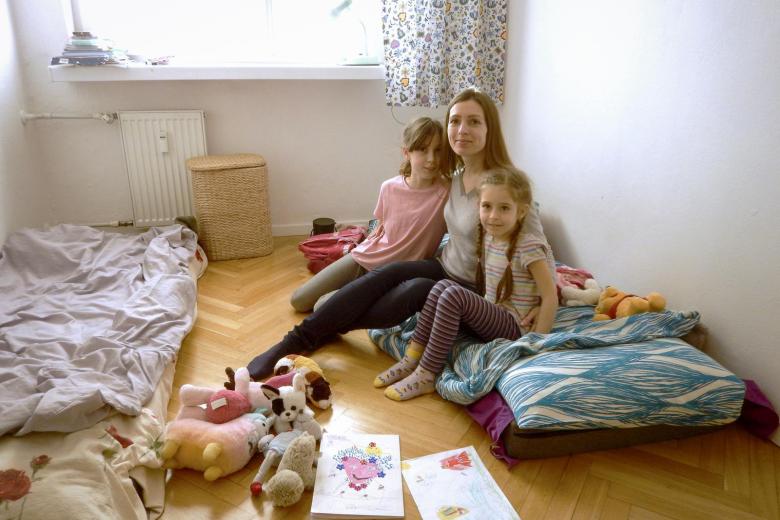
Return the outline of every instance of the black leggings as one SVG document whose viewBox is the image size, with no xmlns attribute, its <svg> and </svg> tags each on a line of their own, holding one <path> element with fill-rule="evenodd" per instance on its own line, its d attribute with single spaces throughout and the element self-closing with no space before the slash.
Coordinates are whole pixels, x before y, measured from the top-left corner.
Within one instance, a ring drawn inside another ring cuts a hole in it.
<svg viewBox="0 0 780 520">
<path fill-rule="evenodd" d="M 352 330 L 372 328 L 385 328 L 397 325 L 423 308 L 428 294 L 436 282 L 448 276 L 437 259 L 427 259 L 416 261 L 394 262 L 367 273 L 341 288 L 320 307 L 296 326 L 277 344 L 251 361 L 248 366 L 252 378 L 257 380 L 270 374 L 276 361 L 285 355 L 315 350 L 326 338 L 335 333 L 345 333 Z"/>
</svg>

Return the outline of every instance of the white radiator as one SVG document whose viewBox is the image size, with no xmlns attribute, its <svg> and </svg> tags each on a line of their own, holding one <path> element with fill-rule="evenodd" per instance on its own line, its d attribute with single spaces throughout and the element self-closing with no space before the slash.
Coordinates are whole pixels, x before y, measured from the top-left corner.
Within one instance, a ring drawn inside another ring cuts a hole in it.
<svg viewBox="0 0 780 520">
<path fill-rule="evenodd" d="M 204 113 L 198 110 L 178 111 L 135 111 L 119 112 L 122 140 L 131 193 L 135 227 L 141 227 L 172 224 L 177 217 L 194 215 L 191 181 L 185 162 L 188 158 L 207 154 L 206 147 Z"/>
</svg>

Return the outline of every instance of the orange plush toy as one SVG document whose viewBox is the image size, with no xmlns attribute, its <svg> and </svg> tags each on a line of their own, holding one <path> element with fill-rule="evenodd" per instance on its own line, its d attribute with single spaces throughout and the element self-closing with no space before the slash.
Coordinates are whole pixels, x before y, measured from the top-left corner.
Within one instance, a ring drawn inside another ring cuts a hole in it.
<svg viewBox="0 0 780 520">
<path fill-rule="evenodd" d="M 665 309 L 666 301 L 662 295 L 656 292 L 652 292 L 645 297 L 641 297 L 623 292 L 612 286 L 608 286 L 603 290 L 595 307 L 593 321 L 600 321 L 625 317 L 645 312 L 660 312 Z"/>
</svg>

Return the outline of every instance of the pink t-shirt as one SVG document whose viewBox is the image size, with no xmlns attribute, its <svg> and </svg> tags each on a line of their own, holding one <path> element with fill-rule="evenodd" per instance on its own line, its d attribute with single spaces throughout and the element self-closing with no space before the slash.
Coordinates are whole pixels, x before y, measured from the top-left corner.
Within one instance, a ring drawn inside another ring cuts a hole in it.
<svg viewBox="0 0 780 520">
<path fill-rule="evenodd" d="M 417 260 L 432 257 L 436 251 L 446 229 L 443 212 L 449 193 L 449 188 L 444 181 L 438 182 L 429 187 L 418 189 L 409 187 L 403 177 L 399 175 L 386 181 L 382 184 L 374 216 L 381 222 L 371 235 L 351 251 L 351 255 L 358 264 L 368 270 L 372 270 L 380 266 L 394 261 Z"/>
</svg>

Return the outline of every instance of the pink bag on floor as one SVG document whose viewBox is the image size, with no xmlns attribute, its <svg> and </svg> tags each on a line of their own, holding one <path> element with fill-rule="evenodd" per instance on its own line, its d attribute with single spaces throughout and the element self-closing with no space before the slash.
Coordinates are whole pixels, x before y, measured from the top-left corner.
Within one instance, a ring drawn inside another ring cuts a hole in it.
<svg viewBox="0 0 780 520">
<path fill-rule="evenodd" d="M 348 253 L 364 239 L 366 235 L 366 228 L 359 226 L 349 226 L 336 232 L 314 235 L 299 243 L 298 248 L 309 261 L 307 267 L 311 272 L 316 274 L 328 265 L 334 262 Z"/>
</svg>

